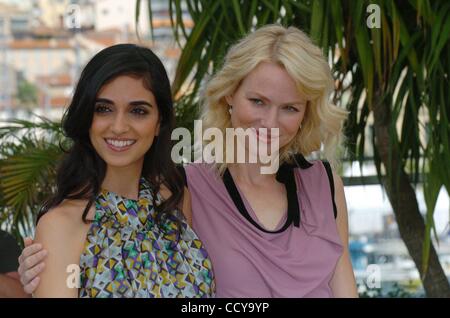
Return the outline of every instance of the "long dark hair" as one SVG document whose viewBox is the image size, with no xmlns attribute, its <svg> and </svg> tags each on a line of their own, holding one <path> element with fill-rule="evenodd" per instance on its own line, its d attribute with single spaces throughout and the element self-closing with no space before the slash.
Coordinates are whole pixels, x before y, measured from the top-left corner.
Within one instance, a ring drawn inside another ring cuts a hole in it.
<svg viewBox="0 0 450 318">
<path fill-rule="evenodd" d="M 120 75 L 129 75 L 142 78 L 146 86 L 154 95 L 158 106 L 160 117 L 160 130 L 152 145 L 145 155 L 142 174 L 150 183 L 155 194 L 159 192 L 162 183 L 172 192 L 172 196 L 155 207 L 156 219 L 158 223 L 169 216 L 176 217 L 173 212 L 182 199 L 184 180 L 171 159 L 170 154 L 172 145 L 171 134 L 174 124 L 174 113 L 169 79 L 162 63 L 159 59 L 150 49 L 131 44 L 119 44 L 107 48 L 101 51 L 90 60 L 82 72 L 75 90 L 73 98 L 63 117 L 62 123 L 63 131 L 72 143 L 58 168 L 56 180 L 56 193 L 45 202 L 39 214 L 38 219 L 50 209 L 58 205 L 65 199 L 83 199 L 89 201 L 82 214 L 83 222 L 88 223 L 86 217 L 99 192 L 106 173 L 106 163 L 99 156 L 92 145 L 89 136 L 89 131 L 93 119 L 95 99 L 100 89 L 106 84 Z M 179 227 L 179 220 L 175 219 Z"/>
</svg>

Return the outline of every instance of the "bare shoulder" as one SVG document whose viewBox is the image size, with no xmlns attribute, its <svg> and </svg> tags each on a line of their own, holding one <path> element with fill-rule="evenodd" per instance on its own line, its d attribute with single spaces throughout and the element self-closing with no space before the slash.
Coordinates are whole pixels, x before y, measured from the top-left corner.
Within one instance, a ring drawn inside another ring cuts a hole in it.
<svg viewBox="0 0 450 318">
<path fill-rule="evenodd" d="M 61 204 L 51 209 L 41 216 L 37 224 L 36 230 L 36 234 L 38 237 L 40 233 L 45 234 L 49 233 L 50 236 L 54 231 L 59 232 L 65 232 L 65 229 L 70 227 L 72 219 L 70 216 L 75 213 L 72 212 L 72 208 L 68 207 L 64 204 Z"/>
<path fill-rule="evenodd" d="M 46 241 L 61 240 L 65 241 L 65 237 L 68 240 L 72 239 L 85 230 L 86 226 L 82 219 L 82 214 L 88 201 L 78 200 L 64 200 L 62 203 L 46 212 L 39 220 L 36 227 L 36 241 L 44 240 Z M 94 213 L 94 209 L 91 207 L 87 218 Z"/>
<path fill-rule="evenodd" d="M 41 217 L 38 223 L 38 226 L 51 226 L 51 224 L 56 224 L 61 226 L 68 225 L 74 225 L 79 220 L 81 220 L 82 214 L 88 202 L 85 200 L 65 200 L 57 206 L 52 208 Z"/>
</svg>

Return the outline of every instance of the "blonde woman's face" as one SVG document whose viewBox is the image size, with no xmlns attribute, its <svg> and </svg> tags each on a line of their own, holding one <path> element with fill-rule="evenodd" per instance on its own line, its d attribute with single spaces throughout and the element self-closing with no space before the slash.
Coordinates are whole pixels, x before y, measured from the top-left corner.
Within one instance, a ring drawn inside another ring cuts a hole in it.
<svg viewBox="0 0 450 318">
<path fill-rule="evenodd" d="M 278 64 L 266 62 L 262 62 L 244 78 L 240 85 L 233 95 L 226 97 L 227 103 L 232 106 L 231 117 L 232 128 L 251 128 L 255 129 L 259 140 L 266 143 L 270 143 L 271 139 L 277 137 L 269 135 L 271 128 L 279 128 L 279 147 L 281 148 L 287 145 L 296 135 L 299 129 L 304 116 L 307 103 L 307 100 L 300 95 L 294 81 L 284 68 Z M 258 132 L 258 128 L 267 128 L 268 135 Z"/>
</svg>

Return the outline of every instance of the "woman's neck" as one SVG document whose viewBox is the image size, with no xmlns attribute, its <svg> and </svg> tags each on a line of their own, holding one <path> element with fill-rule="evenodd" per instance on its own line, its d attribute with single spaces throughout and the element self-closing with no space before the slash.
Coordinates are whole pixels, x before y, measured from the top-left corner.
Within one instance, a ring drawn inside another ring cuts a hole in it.
<svg viewBox="0 0 450 318">
<path fill-rule="evenodd" d="M 261 169 L 262 165 L 257 163 L 243 163 L 241 164 L 232 164 L 228 167 L 235 180 L 239 183 L 243 183 L 251 185 L 255 185 L 268 184 L 276 181 L 275 174 L 262 174 Z"/>
<path fill-rule="evenodd" d="M 139 193 L 139 182 L 141 177 L 142 171 L 142 164 L 138 167 L 112 167 L 108 166 L 105 177 L 102 184 L 102 188 L 106 189 L 119 195 L 131 199 L 138 199 Z"/>
</svg>

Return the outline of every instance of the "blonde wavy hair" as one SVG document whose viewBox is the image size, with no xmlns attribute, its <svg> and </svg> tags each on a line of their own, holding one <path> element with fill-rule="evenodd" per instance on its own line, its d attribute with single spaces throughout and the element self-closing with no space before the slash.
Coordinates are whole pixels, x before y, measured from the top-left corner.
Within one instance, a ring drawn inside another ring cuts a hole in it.
<svg viewBox="0 0 450 318">
<path fill-rule="evenodd" d="M 308 102 L 304 117 L 301 126 L 292 141 L 280 149 L 280 164 L 292 161 L 295 154 L 301 154 L 307 157 L 316 151 L 336 168 L 340 164 L 336 154 L 343 141 L 342 126 L 349 112 L 329 103 L 330 95 L 334 88 L 334 83 L 329 66 L 320 48 L 314 44 L 306 34 L 297 28 L 293 27 L 286 28 L 280 25 L 266 25 L 249 34 L 230 48 L 219 71 L 209 80 L 204 89 L 201 100 L 203 108 L 201 117 L 204 130 L 215 127 L 221 130 L 225 137 L 225 128 L 231 128 L 231 123 L 229 110 L 225 97 L 234 93 L 244 78 L 261 62 L 271 62 L 283 66 L 296 83 L 300 94 L 306 98 Z M 227 167 L 227 163 L 221 163 L 215 165 L 221 175 Z M 224 158 L 226 153 L 224 148 Z"/>
</svg>

